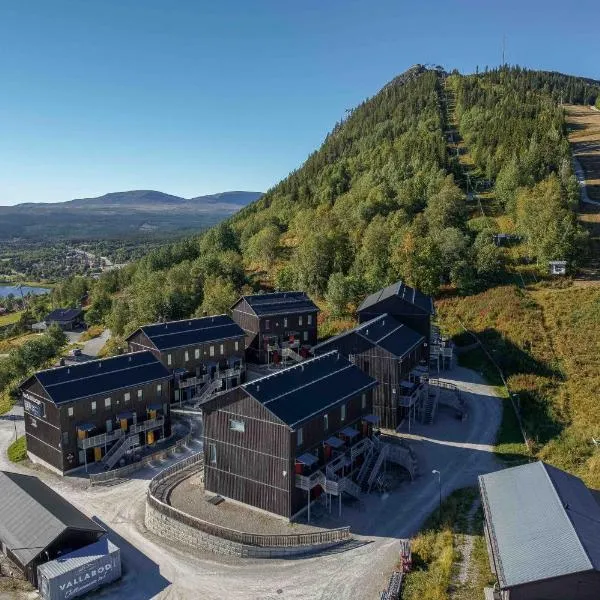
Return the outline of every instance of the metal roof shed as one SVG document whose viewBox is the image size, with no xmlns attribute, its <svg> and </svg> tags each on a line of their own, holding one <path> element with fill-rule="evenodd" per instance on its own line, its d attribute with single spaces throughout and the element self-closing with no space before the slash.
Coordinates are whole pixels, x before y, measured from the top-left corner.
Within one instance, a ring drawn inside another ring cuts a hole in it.
<svg viewBox="0 0 600 600">
<path fill-rule="evenodd" d="M 8 472 L 0 472 L 0 542 L 7 555 L 23 569 L 30 582 L 36 585 L 37 579 L 37 565 L 54 558 L 62 552 L 76 549 L 94 542 L 106 533 L 104 529 L 86 516 L 47 486 L 36 477 Z"/>
<path fill-rule="evenodd" d="M 590 599 L 600 597 L 600 507 L 583 482 L 576 477 L 542 462 L 537 462 L 484 475 L 479 477 L 480 490 L 485 517 L 485 530 L 491 557 L 501 590 L 510 590 L 510 600 L 537 598 L 556 600 L 567 598 Z"/>
</svg>

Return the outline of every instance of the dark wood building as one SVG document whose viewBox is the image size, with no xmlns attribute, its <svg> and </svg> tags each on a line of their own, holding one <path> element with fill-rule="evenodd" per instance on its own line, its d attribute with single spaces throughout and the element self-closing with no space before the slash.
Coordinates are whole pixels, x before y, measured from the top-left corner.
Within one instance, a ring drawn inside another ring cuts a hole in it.
<svg viewBox="0 0 600 600">
<path fill-rule="evenodd" d="M 37 586 L 37 566 L 72 551 L 94 543 L 106 534 L 105 530 L 48 487 L 36 477 L 8 472 L 0 472 L 0 550 L 21 570 L 32 585 Z"/>
<path fill-rule="evenodd" d="M 435 312 L 432 298 L 409 286 L 399 281 L 369 296 L 362 302 L 357 311 L 360 323 L 370 320 L 379 315 L 387 313 L 398 321 L 424 336 L 429 343 L 431 335 L 431 319 Z"/>
<path fill-rule="evenodd" d="M 485 589 L 485 597 L 496 600 L 591 600 L 600 598 L 600 507 L 595 497 L 579 478 L 542 462 L 535 462 L 480 476 L 479 481 L 481 499 L 484 512 L 484 529 L 491 566 L 497 579 L 495 587 Z"/>
<path fill-rule="evenodd" d="M 372 392 L 378 383 L 337 352 L 332 352 L 248 383 L 215 397 L 204 406 L 205 490 L 218 494 L 291 519 L 322 492 L 338 495 L 356 485 L 344 476 L 353 471 L 369 441 L 375 419 L 372 413 Z"/>
<path fill-rule="evenodd" d="M 246 334 L 247 357 L 251 360 L 259 363 L 276 362 L 283 360 L 299 361 L 308 354 L 308 349 L 317 343 L 317 315 L 319 310 L 305 292 L 297 291 L 289 291 L 242 296 L 231 309 L 234 321 L 240 325 Z"/>
<path fill-rule="evenodd" d="M 83 316 L 83 312 L 81 308 L 59 308 L 52 311 L 45 317 L 44 322 L 47 327 L 54 325 L 58 325 L 61 329 L 70 331 L 78 328 L 84 326 Z"/>
<path fill-rule="evenodd" d="M 201 397 L 203 393 L 234 387 L 245 380 L 245 334 L 242 328 L 227 315 L 212 316 L 146 325 L 140 328 L 127 338 L 130 352 L 149 350 L 174 374 L 173 399 L 191 401 Z"/>
<path fill-rule="evenodd" d="M 352 329 L 318 344 L 312 350 L 316 356 L 335 350 L 339 352 L 369 375 L 377 379 L 380 385 L 373 391 L 373 411 L 380 419 L 380 426 L 387 429 L 396 429 L 402 419 L 409 415 L 419 397 L 417 393 L 421 377 L 426 373 L 427 353 L 425 336 L 400 323 L 388 314 L 382 314 L 362 323 Z"/>
<path fill-rule="evenodd" d="M 38 462 L 61 474 L 93 462 L 102 462 L 105 468 L 110 468 L 136 447 L 154 443 L 158 438 L 170 436 L 170 414 L 169 401 L 172 376 L 163 364 L 150 352 L 144 351 L 36 372 L 20 385 L 20 390 L 24 403 L 25 430 L 28 455 L 33 462 Z"/>
</svg>

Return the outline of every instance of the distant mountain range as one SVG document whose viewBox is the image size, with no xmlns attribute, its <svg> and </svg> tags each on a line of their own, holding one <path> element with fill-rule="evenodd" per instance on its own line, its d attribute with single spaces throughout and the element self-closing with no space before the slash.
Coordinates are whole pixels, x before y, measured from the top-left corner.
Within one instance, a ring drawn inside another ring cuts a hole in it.
<svg viewBox="0 0 600 600">
<path fill-rule="evenodd" d="M 26 203 L 13 206 L 0 206 L 0 239 L 25 238 L 59 238 L 66 239 L 122 237 L 128 235 L 157 233 L 162 234 L 203 229 L 215 224 L 250 203 L 261 197 L 262 192 L 231 191 L 188 199 L 152 190 L 135 190 L 131 191 L 109 193 L 99 197 L 78 199 L 57 203 Z"/>
</svg>

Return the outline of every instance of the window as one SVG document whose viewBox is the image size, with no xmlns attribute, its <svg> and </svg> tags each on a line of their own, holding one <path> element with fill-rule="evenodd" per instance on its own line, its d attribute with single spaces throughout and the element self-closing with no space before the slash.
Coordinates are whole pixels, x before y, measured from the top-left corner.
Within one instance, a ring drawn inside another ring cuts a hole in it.
<svg viewBox="0 0 600 600">
<path fill-rule="evenodd" d="M 126 392 L 125 394 L 124 392 L 124 401 L 125 403 L 129 403 L 131 398 L 131 396 L 130 392 Z"/>
<path fill-rule="evenodd" d="M 69 445 L 69 433 L 70 432 L 66 431 L 62 433 L 62 443 L 63 447 Z"/>
<path fill-rule="evenodd" d="M 194 352 L 195 359 L 199 359 L 200 357 L 200 349 L 198 348 L 196 348 Z"/>
<path fill-rule="evenodd" d="M 245 432 L 245 423 L 243 420 L 239 420 L 231 419 L 230 422 L 230 430 L 235 431 L 243 433 Z"/>
<path fill-rule="evenodd" d="M 288 325 L 288 321 L 287 317 L 284 317 L 283 321 L 284 327 L 287 327 Z"/>
<path fill-rule="evenodd" d="M 268 330 L 270 329 L 270 320 L 265 320 L 265 329 Z"/>
<path fill-rule="evenodd" d="M 104 402 L 105 409 L 110 409 L 111 405 L 111 398 L 109 397 L 110 398 L 106 398 Z"/>
<path fill-rule="evenodd" d="M 96 401 L 92 401 L 91 404 L 91 413 L 92 415 L 96 415 L 97 411 L 97 405 Z"/>
<path fill-rule="evenodd" d="M 312 315 L 308 315 L 307 318 L 307 324 L 310 325 L 312 324 Z"/>
<path fill-rule="evenodd" d="M 167 356 L 167 360 L 168 366 L 171 366 L 172 364 L 172 358 L 171 354 L 168 354 Z"/>
<path fill-rule="evenodd" d="M 298 321 L 299 326 L 302 326 L 303 324 L 303 317 L 301 316 L 299 316 Z"/>
<path fill-rule="evenodd" d="M 143 398 L 143 391 L 142 389 L 138 389 L 137 394 L 138 400 L 140 400 L 140 402 Z"/>
<path fill-rule="evenodd" d="M 303 430 L 301 427 L 297 429 L 297 446 L 299 447 L 303 445 Z"/>
<path fill-rule="evenodd" d="M 209 354 L 212 358 L 215 354 L 215 350 L 214 346 L 211 345 L 209 349 Z"/>
<path fill-rule="evenodd" d="M 209 444 L 209 460 L 210 464 L 215 465 L 216 465 L 217 461 L 217 457 L 216 446 L 214 443 L 210 443 L 212 444 Z"/>
<path fill-rule="evenodd" d="M 308 341 L 308 331 L 304 331 L 303 334 L 303 339 L 304 341 Z"/>
<path fill-rule="evenodd" d="M 343 404 L 341 407 L 341 420 L 343 423 L 346 419 L 346 412 L 347 408 L 346 404 Z"/>
<path fill-rule="evenodd" d="M 68 407 L 68 415 L 71 419 L 74 415 L 74 411 L 73 407 Z"/>
<path fill-rule="evenodd" d="M 162 395 L 162 384 L 157 384 L 156 389 L 157 395 L 160 396 Z"/>
<path fill-rule="evenodd" d="M 224 344 L 220 344 L 220 354 L 223 355 L 224 355 Z"/>
<path fill-rule="evenodd" d="M 324 431 L 328 431 L 329 427 L 329 422 L 328 415 L 326 412 L 323 416 L 323 423 Z"/>
<path fill-rule="evenodd" d="M 239 349 L 239 341 L 235 341 L 235 351 L 238 351 Z"/>
<path fill-rule="evenodd" d="M 189 352 L 186 350 L 184 354 L 184 358 L 185 362 L 189 361 Z"/>
<path fill-rule="evenodd" d="M 361 407 L 364 411 L 366 409 L 367 403 L 367 398 L 365 393 L 363 393 L 361 399 Z"/>
</svg>

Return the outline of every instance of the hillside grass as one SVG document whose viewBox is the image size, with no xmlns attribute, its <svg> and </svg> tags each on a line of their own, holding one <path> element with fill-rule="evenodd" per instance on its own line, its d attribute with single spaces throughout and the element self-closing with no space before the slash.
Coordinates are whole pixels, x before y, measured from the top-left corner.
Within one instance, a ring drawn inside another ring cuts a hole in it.
<svg viewBox="0 0 600 600">
<path fill-rule="evenodd" d="M 461 558 L 458 548 L 462 538 L 468 531 L 468 514 L 479 492 L 475 486 L 456 490 L 442 504 L 441 516 L 438 508 L 429 518 L 421 530 L 411 541 L 413 568 L 405 577 L 402 594 L 403 600 L 447 600 L 458 597 L 467 600 L 483 597 L 483 587 L 493 581 L 487 561 L 487 553 L 483 536 L 483 515 L 480 509 L 472 519 L 471 532 L 475 538 L 474 551 L 471 557 L 471 566 L 468 584 L 452 590 L 452 580 L 459 567 Z"/>
<path fill-rule="evenodd" d="M 0 327 L 2 327 L 13 324 L 18 322 L 23 312 L 24 311 L 15 311 L 17 312 L 8 313 L 0 316 Z"/>
<path fill-rule="evenodd" d="M 600 410 L 597 399 L 600 395 L 600 288 L 538 286 L 530 291 L 513 286 L 503 286 L 466 298 L 453 298 L 440 301 L 437 307 L 444 332 L 452 334 L 458 345 L 466 345 L 473 339 L 465 333 L 462 324 L 477 335 L 503 371 L 510 390 L 518 399 L 525 430 L 530 441 L 533 455 L 582 477 L 588 485 L 600 487 L 600 461 L 590 438 L 600 438 Z M 515 445 L 517 421 L 511 423 L 508 400 L 499 434 L 497 451 L 514 460 L 528 457 Z M 460 361 L 481 372 L 493 384 L 497 383 L 491 366 L 478 353 L 467 353 Z"/>
</svg>

